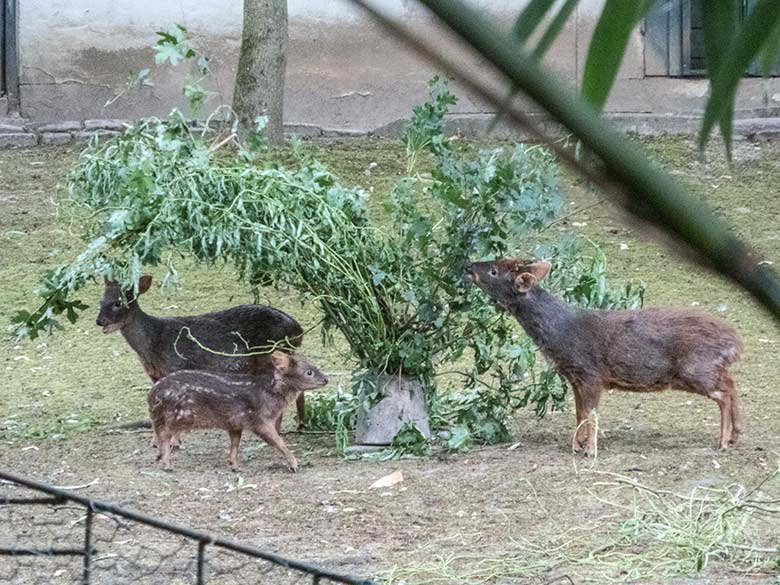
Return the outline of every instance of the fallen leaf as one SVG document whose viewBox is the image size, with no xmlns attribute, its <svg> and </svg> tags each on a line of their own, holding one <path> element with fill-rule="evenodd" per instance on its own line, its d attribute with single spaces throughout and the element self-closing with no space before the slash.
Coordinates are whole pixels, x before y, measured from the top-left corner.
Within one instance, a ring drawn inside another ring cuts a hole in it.
<svg viewBox="0 0 780 585">
<path fill-rule="evenodd" d="M 389 487 L 404 481 L 404 478 L 402 470 L 398 470 L 379 479 L 372 484 L 369 488 L 370 489 L 384 488 Z"/>
</svg>

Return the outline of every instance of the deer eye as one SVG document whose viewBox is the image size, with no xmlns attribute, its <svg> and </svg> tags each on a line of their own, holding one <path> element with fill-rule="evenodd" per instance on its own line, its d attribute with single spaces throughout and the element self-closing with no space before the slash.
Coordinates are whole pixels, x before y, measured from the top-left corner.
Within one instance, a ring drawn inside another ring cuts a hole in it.
<svg viewBox="0 0 780 585">
<path fill-rule="evenodd" d="M 493 267 L 489 270 L 489 275 L 492 277 L 496 277 L 498 274 L 497 268 Z"/>
<path fill-rule="evenodd" d="M 113 306 L 116 308 L 120 308 L 122 305 L 122 304 L 121 300 L 117 300 L 114 304 Z"/>
<path fill-rule="evenodd" d="M 309 377 L 313 376 L 313 371 L 310 369 L 306 371 L 305 375 Z"/>
</svg>

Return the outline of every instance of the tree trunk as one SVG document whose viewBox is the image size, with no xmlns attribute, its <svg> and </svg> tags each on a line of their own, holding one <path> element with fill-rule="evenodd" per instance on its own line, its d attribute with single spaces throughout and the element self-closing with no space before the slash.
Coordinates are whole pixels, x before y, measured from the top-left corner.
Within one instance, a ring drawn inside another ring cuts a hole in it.
<svg viewBox="0 0 780 585">
<path fill-rule="evenodd" d="M 287 39 L 287 0 L 244 0 L 242 41 L 234 91 L 233 108 L 237 115 L 242 131 L 254 129 L 256 116 L 266 115 L 268 119 L 266 134 L 269 143 L 279 145 L 283 140 L 283 99 L 286 63 Z"/>
</svg>

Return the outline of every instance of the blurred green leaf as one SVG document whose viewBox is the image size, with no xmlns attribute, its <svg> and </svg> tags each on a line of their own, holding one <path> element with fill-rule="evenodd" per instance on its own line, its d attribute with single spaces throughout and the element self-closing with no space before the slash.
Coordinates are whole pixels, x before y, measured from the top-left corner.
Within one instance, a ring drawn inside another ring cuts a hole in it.
<svg viewBox="0 0 780 585">
<path fill-rule="evenodd" d="M 578 0 L 566 0 L 549 25 L 540 39 L 533 52 L 533 56 L 537 61 L 541 60 L 558 35 L 574 9 L 578 5 Z"/>
<path fill-rule="evenodd" d="M 725 136 L 727 148 L 730 152 L 731 121 L 737 87 L 750 63 L 770 41 L 780 25 L 780 11 L 777 0 L 757 0 L 736 34 L 718 59 L 719 67 L 712 74 L 710 84 L 710 94 L 705 109 L 699 140 L 700 147 L 704 148 L 716 123 L 729 125 Z M 718 31 L 726 27 L 720 22 Z M 711 33 L 704 33 L 709 36 L 718 36 Z"/>
<path fill-rule="evenodd" d="M 615 80 L 631 34 L 638 22 L 642 19 L 653 4 L 654 0 L 607 0 L 594 30 L 590 43 L 585 65 L 582 84 L 582 95 L 596 110 L 602 110 Z"/>
<path fill-rule="evenodd" d="M 777 24 L 769 36 L 766 43 L 759 54 L 759 67 L 763 76 L 767 77 L 778 73 L 778 65 L 780 65 L 780 23 Z"/>
<path fill-rule="evenodd" d="M 741 3 L 734 0 L 711 0 L 702 11 L 704 44 L 707 71 L 710 77 L 716 76 L 723 62 L 723 56 L 732 42 L 736 32 Z M 721 132 L 727 145 L 731 143 L 732 121 L 732 112 L 730 108 L 729 111 L 724 113 L 719 120 Z"/>
<path fill-rule="evenodd" d="M 553 5 L 556 0 L 531 0 L 518 17 L 513 28 L 513 34 L 521 43 L 525 44 L 544 17 Z"/>
</svg>

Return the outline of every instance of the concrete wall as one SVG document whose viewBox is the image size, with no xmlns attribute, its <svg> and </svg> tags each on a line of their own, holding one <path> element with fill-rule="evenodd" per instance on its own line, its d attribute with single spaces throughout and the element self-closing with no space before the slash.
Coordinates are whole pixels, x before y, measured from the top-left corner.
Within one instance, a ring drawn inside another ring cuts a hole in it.
<svg viewBox="0 0 780 585">
<path fill-rule="evenodd" d="M 22 115 L 36 121 L 78 120 L 100 118 L 127 118 L 167 114 L 173 105 L 184 106 L 180 91 L 186 68 L 153 67 L 154 88 L 130 92 L 105 107 L 124 87 L 131 72 L 153 65 L 155 32 L 177 22 L 187 26 L 200 49 L 210 57 L 214 74 L 209 86 L 217 95 L 210 104 L 230 103 L 240 41 L 242 2 L 217 0 L 20 0 L 19 19 L 20 98 Z M 347 0 L 288 0 L 290 34 L 286 98 L 286 122 L 367 131 L 408 116 L 412 106 L 425 98 L 425 83 L 436 71 L 380 29 Z M 700 109 L 707 89 L 704 80 L 660 78 L 645 78 L 645 40 L 639 30 L 632 37 L 616 87 L 606 109 L 615 112 L 694 113 Z M 603 1 L 585 0 L 548 56 L 548 65 L 568 84 L 576 87 L 581 77 L 589 38 Z M 448 53 L 476 70 L 486 70 L 485 65 L 467 53 L 412 0 L 374 0 L 377 4 L 448 49 Z M 750 108 L 780 106 L 780 87 L 776 82 L 751 79 L 744 82 L 737 107 Z M 498 17 L 509 28 L 520 7 L 517 0 L 471 0 L 477 7 Z M 462 113 L 482 113 L 491 109 L 464 93 L 457 110 Z"/>
</svg>

